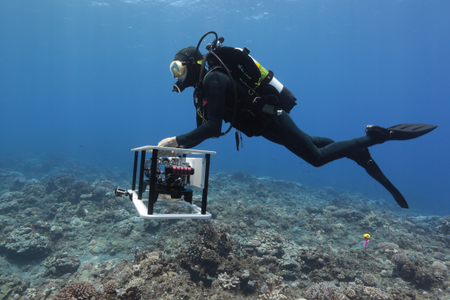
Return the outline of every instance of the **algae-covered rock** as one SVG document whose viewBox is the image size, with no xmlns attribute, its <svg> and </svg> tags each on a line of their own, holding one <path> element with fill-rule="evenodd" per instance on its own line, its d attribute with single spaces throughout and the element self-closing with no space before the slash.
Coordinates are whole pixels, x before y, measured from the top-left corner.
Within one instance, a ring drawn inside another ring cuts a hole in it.
<svg viewBox="0 0 450 300">
<path fill-rule="evenodd" d="M 69 256 L 67 252 L 57 253 L 52 257 L 46 260 L 45 264 L 46 270 L 46 274 L 54 276 L 61 276 L 67 273 L 73 273 L 77 271 L 80 265 L 80 259 L 76 256 Z"/>
<path fill-rule="evenodd" d="M 39 258 L 47 255 L 51 251 L 49 240 L 45 236 L 41 236 L 38 232 L 33 232 L 32 228 L 23 226 L 13 231 L 12 231 L 5 241 L 0 244 L 11 255 L 15 255 L 20 256 L 24 258 L 30 259 Z"/>
<path fill-rule="evenodd" d="M 14 284 L 11 282 L 10 282 L 3 284 L 0 288 L 0 300 L 7 299 L 9 294 L 10 294 L 13 289 Z"/>
</svg>

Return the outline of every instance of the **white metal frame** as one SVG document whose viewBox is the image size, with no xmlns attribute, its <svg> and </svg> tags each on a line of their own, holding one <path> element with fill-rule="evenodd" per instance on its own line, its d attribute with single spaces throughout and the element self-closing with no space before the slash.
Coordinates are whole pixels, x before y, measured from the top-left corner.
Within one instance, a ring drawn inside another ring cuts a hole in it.
<svg viewBox="0 0 450 300">
<path fill-rule="evenodd" d="M 173 203 L 183 204 L 190 208 L 194 211 L 193 213 L 181 214 L 159 214 L 147 215 L 147 207 L 144 201 L 148 203 L 148 199 L 139 200 L 136 191 L 128 190 L 132 197 L 132 201 L 135 207 L 140 218 L 145 219 L 209 219 L 212 215 L 207 210 L 205 214 L 201 214 L 201 208 L 194 204 L 190 204 L 190 203 L 183 200 L 178 201 Z M 158 198 L 157 202 L 165 202 L 163 199 Z"/>
<path fill-rule="evenodd" d="M 138 199 L 138 193 L 131 189 L 127 191 L 130 194 L 130 198 L 134 205 L 140 218 L 145 219 L 209 219 L 212 215 L 207 211 L 203 214 L 201 214 L 201 207 L 183 200 L 180 200 L 174 203 L 183 204 L 194 211 L 192 213 L 184 214 L 156 214 L 148 215 L 148 199 Z M 191 179 L 190 185 L 198 187 L 202 189 L 205 187 L 205 180 L 209 180 L 205 176 L 206 162 L 205 158 L 198 158 L 186 157 L 186 161 L 195 169 L 195 173 Z M 216 151 L 212 151 L 166 147 L 150 146 L 144 146 L 130 150 L 136 152 L 151 152 L 156 149 L 158 150 L 171 151 L 175 152 L 177 154 L 204 155 L 208 154 L 215 155 Z M 166 202 L 158 197 L 157 202 Z M 147 201 L 147 205 L 143 203 Z"/>
</svg>

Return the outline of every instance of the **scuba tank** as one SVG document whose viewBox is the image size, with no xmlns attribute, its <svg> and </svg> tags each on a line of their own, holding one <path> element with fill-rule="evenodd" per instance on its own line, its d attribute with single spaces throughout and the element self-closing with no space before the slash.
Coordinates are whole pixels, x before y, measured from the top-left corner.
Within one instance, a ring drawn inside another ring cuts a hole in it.
<svg viewBox="0 0 450 300">
<path fill-rule="evenodd" d="M 234 106 L 229 128 L 220 135 L 226 135 L 234 126 L 238 129 L 236 132 L 236 142 L 237 150 L 239 150 L 239 139 L 242 143 L 242 136 L 239 137 L 241 131 L 249 137 L 254 136 L 261 135 L 264 130 L 270 123 L 279 108 L 289 113 L 296 104 L 296 99 L 292 93 L 279 81 L 274 76 L 272 71 L 268 71 L 258 62 L 253 57 L 249 55 L 250 51 L 247 47 L 243 49 L 223 46 L 224 38 L 218 36 L 216 32 L 210 31 L 202 36 L 197 45 L 197 52 L 201 43 L 207 35 L 214 34 L 215 38 L 212 44 L 208 44 L 206 48 L 209 52 L 205 54 L 203 59 L 194 93 L 194 103 L 198 111 L 201 110 L 203 99 L 203 79 L 210 72 L 220 68 L 230 77 L 232 86 Z M 248 90 L 246 99 L 238 99 L 235 81 L 241 82 Z M 205 75 L 206 67 L 207 63 L 209 71 Z"/>
<path fill-rule="evenodd" d="M 296 98 L 282 83 L 275 78 L 272 71 L 268 71 L 257 61 L 253 57 L 249 55 L 250 51 L 247 47 L 243 49 L 223 46 L 219 46 L 214 50 L 212 50 L 216 56 L 207 57 L 208 66 L 213 67 L 220 64 L 216 57 L 219 57 L 229 71 L 234 80 L 238 80 L 245 84 L 252 92 L 259 96 L 272 95 L 276 96 L 278 99 L 277 103 L 270 103 L 273 105 L 289 113 L 296 104 Z"/>
</svg>

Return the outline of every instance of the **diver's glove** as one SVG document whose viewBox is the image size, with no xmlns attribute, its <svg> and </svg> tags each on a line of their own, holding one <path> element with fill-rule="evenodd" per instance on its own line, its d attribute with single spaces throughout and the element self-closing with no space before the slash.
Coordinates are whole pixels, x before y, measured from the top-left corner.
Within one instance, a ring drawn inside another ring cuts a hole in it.
<svg viewBox="0 0 450 300">
<path fill-rule="evenodd" d="M 175 148 L 178 147 L 178 143 L 176 139 L 176 137 L 168 137 L 170 138 L 166 138 L 160 141 L 157 146 L 160 147 L 171 147 Z M 159 150 L 158 155 L 161 156 L 175 156 L 175 151 Z"/>
</svg>

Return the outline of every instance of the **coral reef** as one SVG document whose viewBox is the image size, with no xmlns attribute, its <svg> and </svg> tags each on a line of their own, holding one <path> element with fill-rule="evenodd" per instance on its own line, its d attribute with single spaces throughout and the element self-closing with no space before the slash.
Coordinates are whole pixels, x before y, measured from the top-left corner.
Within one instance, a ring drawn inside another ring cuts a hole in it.
<svg viewBox="0 0 450 300">
<path fill-rule="evenodd" d="M 213 282 L 213 286 L 216 282 L 216 285 L 218 285 L 224 289 L 232 289 L 237 288 L 240 282 L 239 278 L 235 277 L 236 276 L 231 277 L 225 272 L 226 273 L 219 274 L 217 279 Z"/>
<path fill-rule="evenodd" d="M 82 300 L 93 299 L 93 294 L 95 293 L 95 289 L 92 283 L 85 281 L 81 281 L 79 282 L 74 282 L 63 288 L 59 291 L 53 299 L 54 300 L 70 300 L 77 299 Z"/>
<path fill-rule="evenodd" d="M 392 262 L 399 266 L 401 266 L 405 264 L 409 261 L 408 257 L 405 254 L 401 253 L 396 253 L 398 254 L 394 254 L 391 258 Z"/>
<path fill-rule="evenodd" d="M 68 273 L 73 273 L 77 271 L 80 265 L 80 261 L 78 257 L 74 256 L 69 256 L 67 252 L 62 253 L 57 253 L 52 257 L 46 260 L 45 263 L 46 271 L 46 275 L 57 277 L 61 276 Z"/>
<path fill-rule="evenodd" d="M 312 285 L 306 289 L 302 296 L 309 300 L 335 300 L 333 299 L 340 300 L 348 300 L 347 296 L 345 295 L 343 291 L 330 282 L 321 282 Z"/>
<path fill-rule="evenodd" d="M 109 280 L 111 281 L 107 281 L 103 286 L 103 289 L 104 293 L 109 294 L 116 294 L 116 291 L 118 287 L 118 283 L 114 280 Z"/>
<path fill-rule="evenodd" d="M 24 258 L 37 257 L 37 258 L 45 256 L 51 251 L 48 238 L 45 237 L 36 232 L 34 232 L 32 228 L 23 226 L 14 230 L 7 236 L 6 240 L 1 243 L 0 246 L 5 248 L 7 252 L 11 255 L 20 256 Z"/>
<path fill-rule="evenodd" d="M 287 291 L 288 287 L 286 285 L 282 284 L 282 277 L 278 276 L 273 276 L 266 280 L 266 281 L 265 285 L 261 288 L 261 292 L 258 298 L 260 300 L 282 300 L 291 298 L 286 295 L 288 293 Z"/>
<path fill-rule="evenodd" d="M 347 191 L 337 191 L 332 188 L 314 189 L 298 183 L 247 174 L 243 171 L 233 174 L 211 173 L 208 209 L 213 217 L 209 220 L 171 220 L 145 221 L 137 217 L 129 199 L 116 197 L 112 190 L 118 185 L 129 184 L 129 174 L 116 170 L 105 172 L 103 168 L 88 166 L 72 169 L 59 162 L 54 169 L 48 161 L 41 167 L 28 168 L 10 163 L 9 169 L 0 169 L 0 300 L 65 299 L 127 300 L 146 299 L 211 299 L 215 300 L 242 299 L 274 300 L 289 299 L 348 299 L 353 300 L 386 299 L 401 300 L 450 299 L 450 283 L 448 269 L 450 262 L 450 217 L 426 216 L 414 211 L 401 212 L 384 199 L 368 199 L 363 195 Z M 160 211 L 175 213 L 187 211 L 180 203 L 172 202 L 154 206 Z M 367 249 L 361 245 L 363 233 L 370 233 L 372 238 Z M 194 196 L 194 203 L 201 202 L 201 196 Z"/>
<path fill-rule="evenodd" d="M 228 258 L 234 244 L 234 241 L 224 229 L 218 232 L 214 226 L 210 224 L 206 224 L 198 229 L 198 240 L 191 245 L 179 258 L 182 260 L 182 264 L 191 274 L 193 281 L 203 280 L 205 284 L 210 285 L 209 280 L 207 280 L 206 275 L 212 276 L 216 276 L 219 269 L 226 271 L 232 260 Z"/>
</svg>

